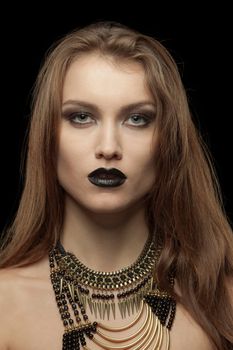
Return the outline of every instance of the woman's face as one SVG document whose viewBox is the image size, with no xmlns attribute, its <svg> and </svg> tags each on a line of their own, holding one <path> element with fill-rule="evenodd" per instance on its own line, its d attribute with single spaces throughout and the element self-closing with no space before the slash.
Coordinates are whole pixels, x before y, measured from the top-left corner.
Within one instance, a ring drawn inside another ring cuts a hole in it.
<svg viewBox="0 0 233 350">
<path fill-rule="evenodd" d="M 153 99 L 146 86 L 144 71 L 141 65 L 135 62 L 127 62 L 116 63 L 108 58 L 104 58 L 92 53 L 79 58 L 71 64 L 65 77 L 63 92 L 63 105 L 60 129 L 58 160 L 58 179 L 60 184 L 65 190 L 67 198 L 75 201 L 77 205 L 96 213 L 109 213 L 125 211 L 140 206 L 144 206 L 143 200 L 150 190 L 155 179 L 155 167 L 154 154 L 156 150 L 157 134 L 155 128 L 155 119 L 156 111 Z M 106 168 L 117 168 L 127 176 L 125 182 L 119 186 L 113 187 L 104 187 L 93 184 L 88 178 L 88 174 L 101 167 Z"/>
</svg>

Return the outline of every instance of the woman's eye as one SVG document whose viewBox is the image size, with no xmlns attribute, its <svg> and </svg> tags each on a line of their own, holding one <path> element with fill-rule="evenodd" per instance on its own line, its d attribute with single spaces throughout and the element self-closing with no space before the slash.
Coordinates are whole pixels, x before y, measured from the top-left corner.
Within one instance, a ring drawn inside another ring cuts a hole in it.
<svg viewBox="0 0 233 350">
<path fill-rule="evenodd" d="M 131 125 L 135 125 L 144 126 L 148 124 L 149 124 L 150 120 L 149 117 L 148 117 L 144 115 L 138 114 L 134 114 L 132 115 L 127 119 L 132 121 L 133 122 L 129 124 Z"/>
<path fill-rule="evenodd" d="M 89 115 L 87 113 L 81 112 L 75 112 L 77 113 L 73 113 L 69 116 L 69 120 L 74 123 L 77 124 L 85 124 L 89 122 L 88 118 L 91 119 Z"/>
</svg>

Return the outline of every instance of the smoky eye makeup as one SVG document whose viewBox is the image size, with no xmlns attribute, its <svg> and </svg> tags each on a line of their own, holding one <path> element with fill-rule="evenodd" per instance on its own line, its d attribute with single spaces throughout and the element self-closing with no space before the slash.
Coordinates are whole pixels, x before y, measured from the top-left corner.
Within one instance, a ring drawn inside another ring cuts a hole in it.
<svg viewBox="0 0 233 350">
<path fill-rule="evenodd" d="M 155 121 L 156 117 L 156 112 L 151 110 L 138 108 L 140 109 L 135 109 L 119 114 L 124 122 L 131 127 L 142 128 L 147 127 Z M 83 108 L 79 108 L 66 108 L 62 110 L 62 117 L 76 127 L 80 127 L 91 124 L 96 118 L 99 119 L 99 116 L 96 117 L 91 113 Z"/>
<path fill-rule="evenodd" d="M 134 111 L 130 113 L 129 114 L 128 119 L 133 118 L 131 119 L 139 118 L 143 119 L 145 122 L 145 126 L 154 122 L 156 118 L 156 113 L 155 111 L 141 110 L 139 111 Z"/>
<path fill-rule="evenodd" d="M 61 114 L 63 118 L 68 119 L 72 119 L 74 116 L 79 115 L 85 114 L 86 115 L 91 115 L 89 116 L 93 115 L 88 111 L 84 109 L 80 108 L 81 109 L 77 108 L 67 108 L 61 111 L 63 112 Z"/>
</svg>

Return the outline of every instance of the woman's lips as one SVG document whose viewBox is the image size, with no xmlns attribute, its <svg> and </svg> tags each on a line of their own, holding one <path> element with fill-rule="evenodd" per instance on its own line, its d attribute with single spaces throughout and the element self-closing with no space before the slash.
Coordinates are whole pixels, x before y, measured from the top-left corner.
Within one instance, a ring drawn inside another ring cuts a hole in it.
<svg viewBox="0 0 233 350">
<path fill-rule="evenodd" d="M 103 168 L 99 168 L 91 172 L 88 176 L 88 180 L 93 184 L 100 187 L 116 187 L 122 185 L 125 181 L 127 177 L 127 176 L 118 169 L 114 168 L 109 169 Z"/>
</svg>

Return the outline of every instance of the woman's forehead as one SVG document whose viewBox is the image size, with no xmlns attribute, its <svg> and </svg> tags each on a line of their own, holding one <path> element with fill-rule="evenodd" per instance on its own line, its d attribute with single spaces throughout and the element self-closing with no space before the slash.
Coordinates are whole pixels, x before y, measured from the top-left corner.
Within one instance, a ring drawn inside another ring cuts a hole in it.
<svg viewBox="0 0 233 350">
<path fill-rule="evenodd" d="M 144 69 L 138 62 L 126 62 L 114 64 L 104 57 L 95 55 L 87 55 L 75 60 L 70 66 L 65 76 L 63 88 L 63 103 L 67 100 L 103 100 L 104 102 L 122 100 L 123 105 L 127 99 L 127 103 L 133 103 L 139 100 L 153 100 L 148 89 L 146 81 Z"/>
</svg>

